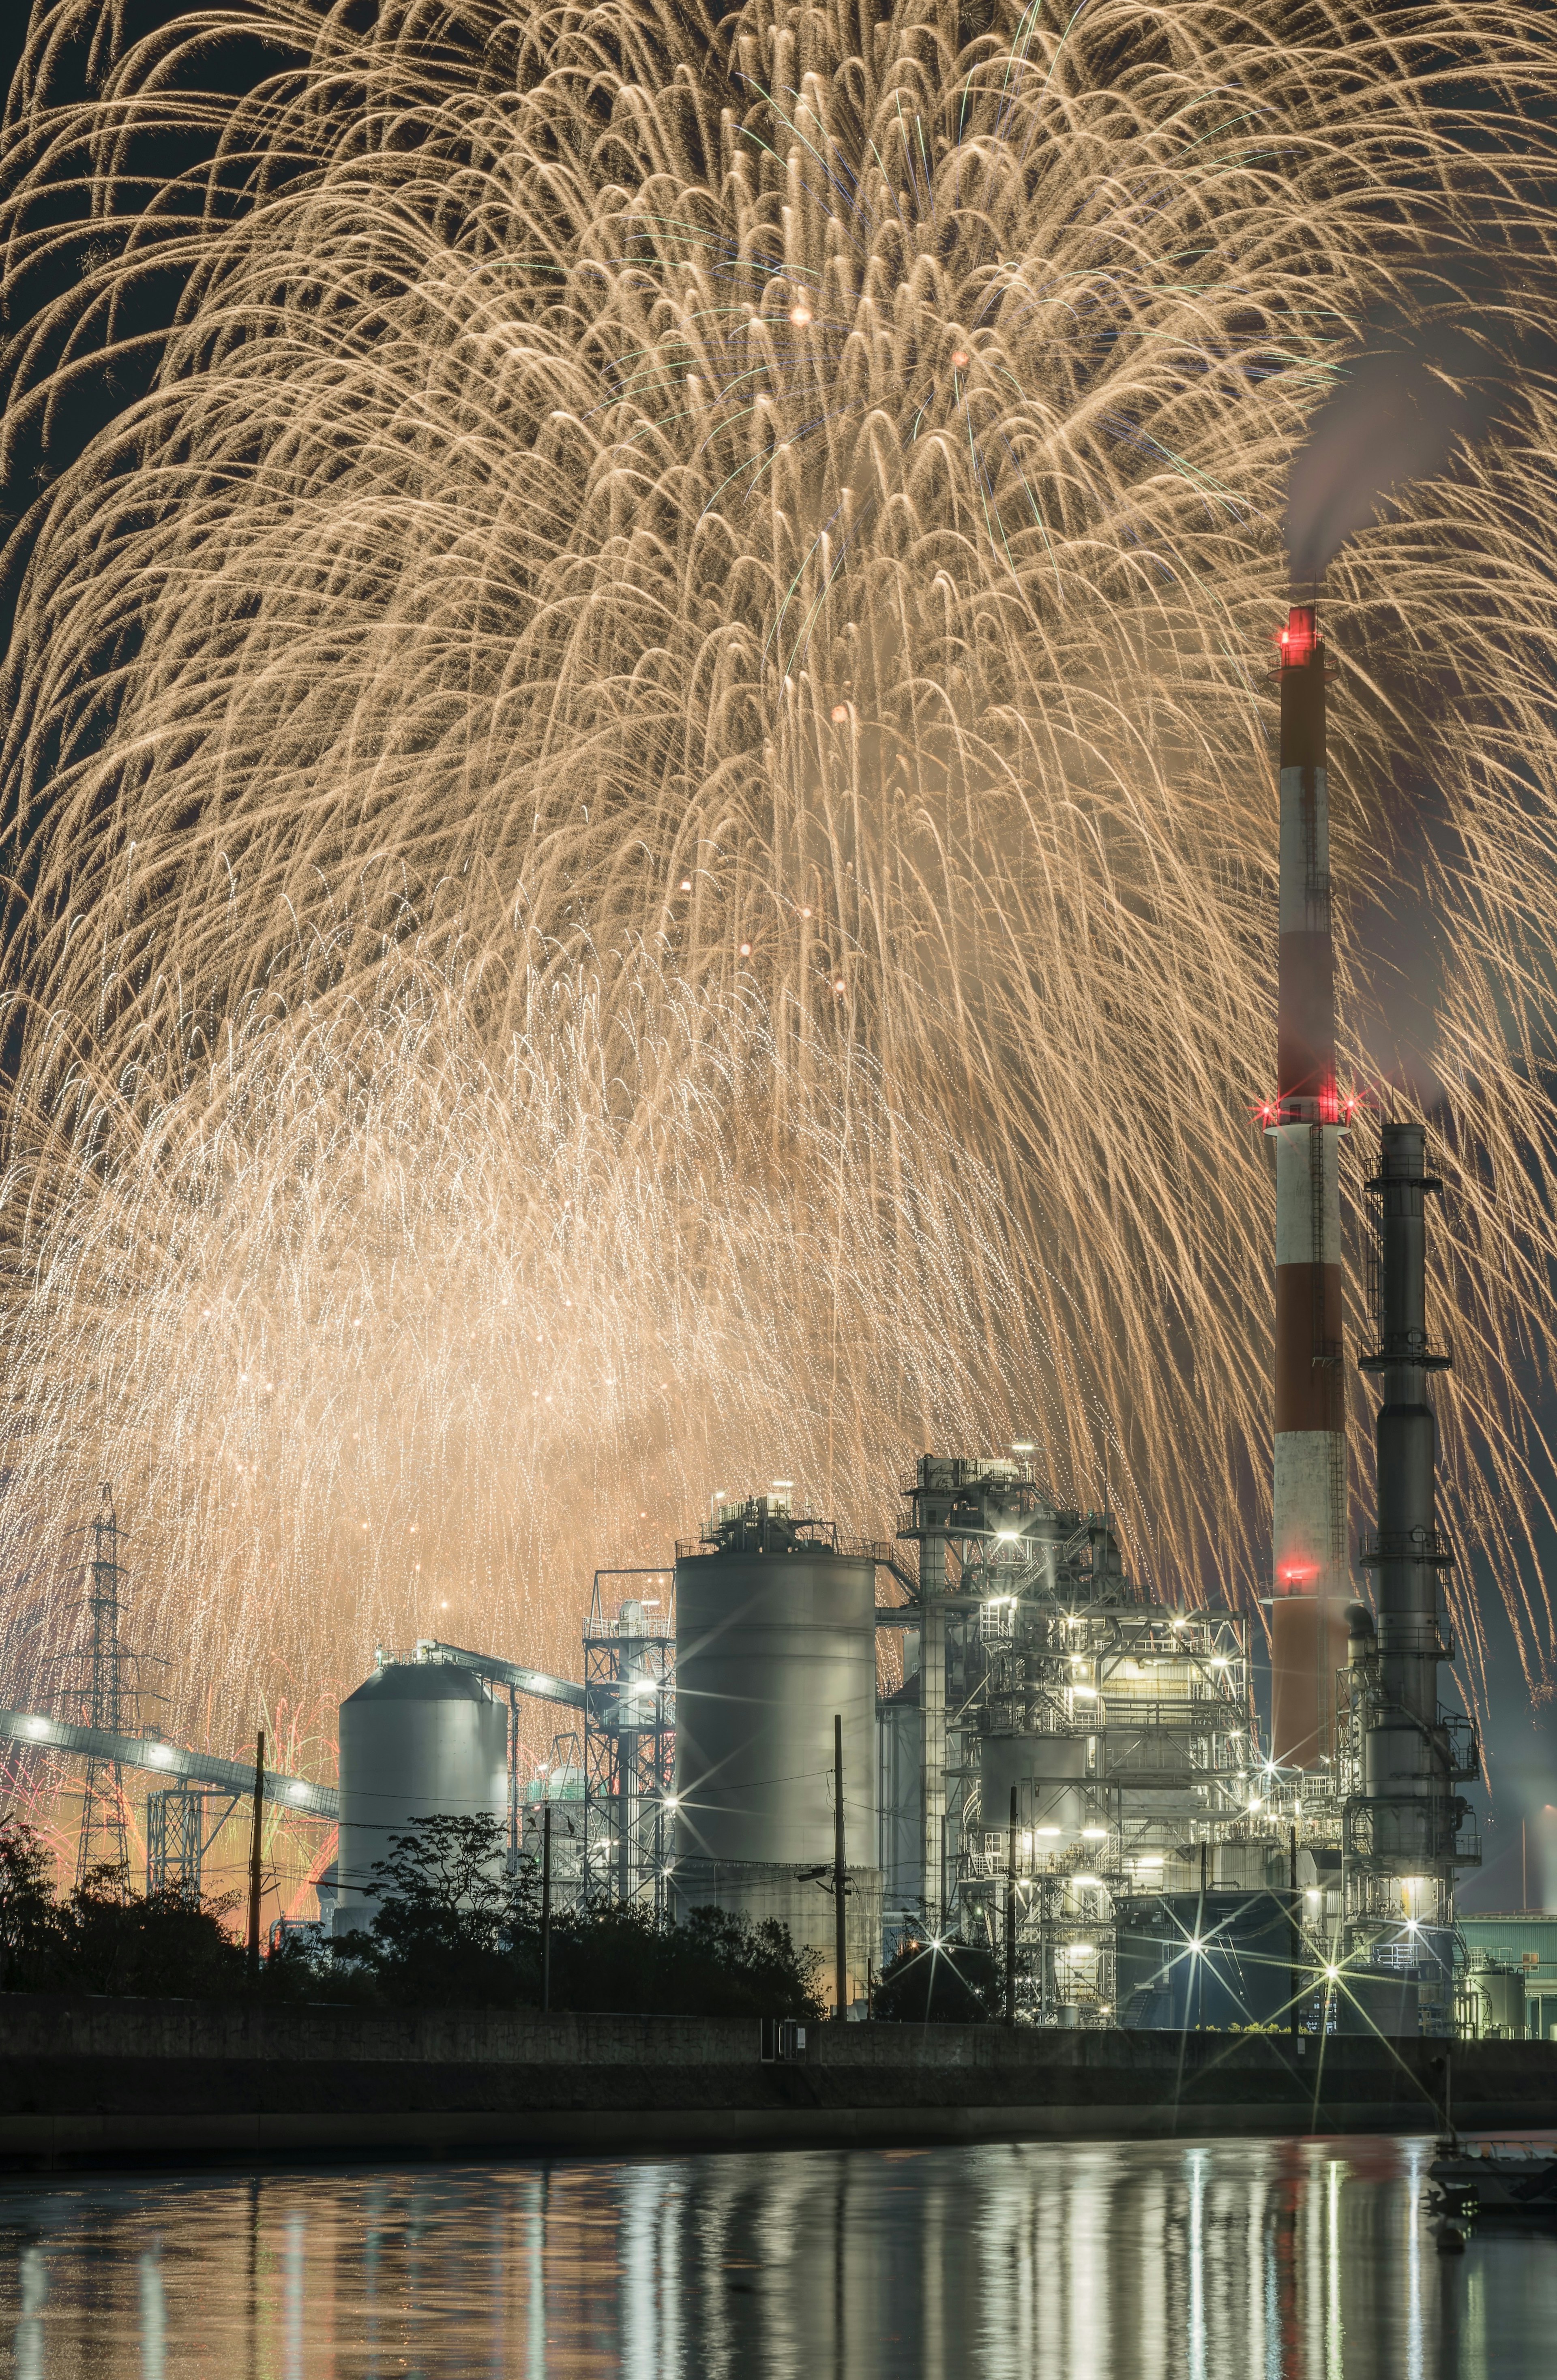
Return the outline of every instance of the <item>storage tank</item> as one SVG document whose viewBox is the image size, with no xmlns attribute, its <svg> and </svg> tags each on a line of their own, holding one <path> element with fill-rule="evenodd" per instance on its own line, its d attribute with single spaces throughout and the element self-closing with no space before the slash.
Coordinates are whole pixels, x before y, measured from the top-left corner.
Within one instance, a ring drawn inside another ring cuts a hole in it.
<svg viewBox="0 0 1557 2380">
<path fill-rule="evenodd" d="M 430 1816 L 490 1815 L 506 1827 L 507 1716 L 473 1672 L 451 1664 L 383 1662 L 339 1707 L 339 1893 L 334 1923 L 336 1933 L 369 1925 L 378 1904 L 365 1895 L 375 1863 L 390 1857 L 392 1836 L 413 1832 Z"/>
<path fill-rule="evenodd" d="M 829 1882 L 834 1859 L 833 1716 L 841 1716 L 849 1903 L 847 1957 L 851 1999 L 865 1996 L 867 1960 L 879 1958 L 882 1884 L 877 1856 L 875 1604 L 873 1561 L 841 1552 L 824 1524 L 792 1521 L 786 1506 L 763 1498 L 720 1512 L 701 1545 L 679 1548 L 675 1576 L 676 1709 L 675 1892 L 679 1910 L 712 1905 L 787 1925 L 794 1939 L 821 1952 L 823 1993 L 832 1994 L 834 1918 Z"/>
<path fill-rule="evenodd" d="M 1480 2002 L 1481 2029 L 1486 2037 L 1519 2040 L 1527 2038 L 1526 1984 L 1523 1971 L 1489 1958 L 1483 1963 L 1470 1967 L 1467 1981 Z"/>
</svg>

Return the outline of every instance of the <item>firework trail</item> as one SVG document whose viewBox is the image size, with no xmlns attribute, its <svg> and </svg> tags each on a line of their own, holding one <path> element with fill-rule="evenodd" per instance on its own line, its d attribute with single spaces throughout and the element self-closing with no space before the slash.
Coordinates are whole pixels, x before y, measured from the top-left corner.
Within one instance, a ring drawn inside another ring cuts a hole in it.
<svg viewBox="0 0 1557 2380">
<path fill-rule="evenodd" d="M 790 1476 L 848 1525 L 883 1535 L 914 1451 L 1034 1439 L 1062 1491 L 1121 1505 L 1137 1566 L 1173 1591 L 1244 1600 L 1264 1590 L 1272 1195 L 1252 1111 L 1271 1083 L 1275 934 L 1271 666 L 1287 468 L 1381 307 L 1432 329 L 1464 285 L 1440 259 L 1486 261 L 1512 337 L 1542 318 L 1557 228 L 1538 167 L 1556 69 L 1542 13 L 1526 6 L 899 5 L 888 14 L 756 0 L 717 23 L 672 0 L 545 8 L 190 9 L 152 32 L 89 0 L 40 8 L 9 117 L 4 204 L 7 485 L 19 489 L 4 759 L 13 902 L 5 1226 L 5 1527 L 39 1663 L 70 1619 L 54 1549 L 107 1476 L 140 1533 L 140 1628 L 173 1661 L 171 1726 L 238 1737 L 262 1690 L 309 1711 L 387 1644 L 433 1631 L 566 1668 L 595 1564 L 659 1560 L 710 1492 Z M 1434 979 L 1429 1066 L 1454 1113 L 1441 1299 L 1458 1309 L 1443 1435 L 1461 1531 L 1487 1548 L 1536 1680 L 1547 1674 L 1550 1615 L 1524 1542 L 1551 1481 L 1539 1413 L 1553 1239 L 1551 570 L 1546 504 L 1557 404 L 1538 372 L 1500 430 L 1382 507 L 1330 574 L 1332 802 L 1352 1077 L 1417 1082 L 1373 947 L 1381 917 Z M 1424 784 L 1441 830 L 1418 848 L 1409 825 Z"/>
</svg>

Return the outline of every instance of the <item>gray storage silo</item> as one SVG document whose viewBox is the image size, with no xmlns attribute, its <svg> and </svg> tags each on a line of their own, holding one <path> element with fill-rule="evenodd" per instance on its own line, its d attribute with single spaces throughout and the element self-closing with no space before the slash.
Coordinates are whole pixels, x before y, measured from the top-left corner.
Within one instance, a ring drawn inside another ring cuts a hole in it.
<svg viewBox="0 0 1557 2380">
<path fill-rule="evenodd" d="M 882 1884 L 877 1854 L 875 1732 L 876 1682 L 874 1563 L 841 1549 L 827 1524 L 793 1520 L 786 1504 L 769 1498 L 720 1507 L 703 1542 L 677 1548 L 676 1596 L 675 1900 L 680 1911 L 709 1904 L 786 1925 L 794 1939 L 822 1953 L 824 1990 L 831 1996 L 835 1917 L 829 1891 L 834 1856 L 833 1726 L 841 1715 L 847 1871 L 847 1959 L 851 1999 L 865 1996 L 867 1961 L 880 1957 Z"/>
<path fill-rule="evenodd" d="M 391 1837 L 413 1832 L 428 1816 L 489 1815 L 505 1824 L 507 1791 L 507 1716 L 504 1707 L 491 1699 L 480 1678 L 466 1669 L 440 1662 L 384 1663 L 339 1706 L 339 1895 L 334 1922 L 336 1933 L 369 1925 L 378 1903 L 365 1895 L 374 1864 L 390 1856 Z"/>
</svg>

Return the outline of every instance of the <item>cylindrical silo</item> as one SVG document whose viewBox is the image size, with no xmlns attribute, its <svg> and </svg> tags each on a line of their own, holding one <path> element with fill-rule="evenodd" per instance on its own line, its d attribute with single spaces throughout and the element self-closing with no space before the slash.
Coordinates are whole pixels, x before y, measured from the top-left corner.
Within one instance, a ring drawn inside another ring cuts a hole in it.
<svg viewBox="0 0 1557 2380">
<path fill-rule="evenodd" d="M 834 1921 L 830 1885 L 834 1862 L 833 1722 L 841 1715 L 848 1893 L 847 1950 L 851 1997 L 864 1997 L 867 1959 L 880 1959 L 881 1876 L 877 1865 L 874 1565 L 789 1531 L 775 1516 L 759 1528 L 737 1529 L 677 1560 L 676 1572 L 675 1897 L 681 1911 L 709 1904 L 786 1925 L 796 1941 L 821 1951 L 831 1972 Z"/>
<path fill-rule="evenodd" d="M 506 1828 L 507 1717 L 505 1707 L 492 1700 L 475 1673 L 450 1664 L 385 1662 L 341 1705 L 339 1715 L 339 1898 L 335 1923 L 336 1933 L 369 1925 L 378 1904 L 365 1890 L 373 1883 L 373 1864 L 390 1857 L 393 1836 L 414 1833 L 429 1816 L 490 1815 Z"/>
</svg>

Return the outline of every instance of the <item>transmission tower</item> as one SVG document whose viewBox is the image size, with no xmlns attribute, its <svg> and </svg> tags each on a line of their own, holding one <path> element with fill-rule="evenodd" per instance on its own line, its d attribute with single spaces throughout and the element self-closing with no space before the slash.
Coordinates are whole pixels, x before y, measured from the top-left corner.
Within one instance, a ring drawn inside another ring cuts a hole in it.
<svg viewBox="0 0 1557 2380">
<path fill-rule="evenodd" d="M 122 1570 L 118 1559 L 118 1529 L 111 1488 L 104 1484 L 92 1526 L 93 1550 L 89 1569 L 88 1725 L 116 1736 L 126 1734 L 127 1703 L 125 1671 L 128 1659 L 120 1638 Z M 118 1762 L 95 1756 L 89 1759 L 84 1784 L 76 1876 L 79 1887 L 93 1867 L 109 1864 L 127 1874 L 128 1866 L 123 1771 Z"/>
</svg>

